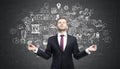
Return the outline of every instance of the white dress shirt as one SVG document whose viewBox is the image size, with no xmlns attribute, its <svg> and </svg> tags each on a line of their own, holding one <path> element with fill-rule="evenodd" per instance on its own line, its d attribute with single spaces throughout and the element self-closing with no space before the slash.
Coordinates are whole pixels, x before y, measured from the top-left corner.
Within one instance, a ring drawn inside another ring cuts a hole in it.
<svg viewBox="0 0 120 69">
<path fill-rule="evenodd" d="M 60 33 L 58 33 L 57 40 L 58 38 L 59 47 L 60 45 L 61 36 L 59 35 L 64 35 L 63 38 L 64 39 L 63 42 L 64 40 L 63 45 L 63 52 L 65 50 L 67 43 L 67 32 L 66 32 L 62 34 Z"/>
</svg>

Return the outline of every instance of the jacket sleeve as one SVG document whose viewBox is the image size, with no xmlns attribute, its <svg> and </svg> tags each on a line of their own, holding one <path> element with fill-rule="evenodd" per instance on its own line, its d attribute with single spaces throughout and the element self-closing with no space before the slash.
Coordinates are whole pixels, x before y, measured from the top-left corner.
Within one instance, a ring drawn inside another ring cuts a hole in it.
<svg viewBox="0 0 120 69">
<path fill-rule="evenodd" d="M 74 41 L 73 54 L 73 55 L 75 59 L 79 59 L 87 55 L 88 55 L 88 52 L 87 54 L 85 50 L 81 52 L 80 52 L 78 48 L 77 39 L 75 37 Z"/>
<path fill-rule="evenodd" d="M 50 41 L 50 39 L 49 37 L 47 47 L 45 51 L 44 51 L 40 49 L 39 48 L 36 54 L 39 56 L 40 56 L 45 59 L 49 59 L 51 57 L 52 53 Z"/>
</svg>

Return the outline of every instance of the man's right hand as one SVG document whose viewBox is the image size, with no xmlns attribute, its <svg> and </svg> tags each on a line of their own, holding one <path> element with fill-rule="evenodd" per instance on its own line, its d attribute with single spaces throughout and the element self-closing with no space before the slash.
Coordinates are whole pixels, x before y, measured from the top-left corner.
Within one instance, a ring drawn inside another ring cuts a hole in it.
<svg viewBox="0 0 120 69">
<path fill-rule="evenodd" d="M 33 51 L 37 49 L 37 47 L 35 45 L 31 44 L 30 43 L 27 47 L 27 48 L 29 51 Z"/>
</svg>

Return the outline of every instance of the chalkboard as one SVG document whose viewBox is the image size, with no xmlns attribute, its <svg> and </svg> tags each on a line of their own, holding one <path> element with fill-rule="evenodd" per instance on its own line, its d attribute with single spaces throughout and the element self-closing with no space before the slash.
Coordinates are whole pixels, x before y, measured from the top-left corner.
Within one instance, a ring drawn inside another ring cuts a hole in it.
<svg viewBox="0 0 120 69">
<path fill-rule="evenodd" d="M 76 37 L 79 46 L 79 50 L 81 51 L 93 44 L 97 44 L 98 50 L 97 52 L 91 54 L 86 57 L 79 60 L 74 60 L 75 69 L 109 69 L 113 67 L 115 69 L 118 67 L 118 61 L 119 55 L 118 57 L 119 51 L 119 38 L 118 34 L 120 30 L 118 29 L 119 25 L 117 21 L 118 17 L 117 9 L 117 2 L 110 0 L 112 1 L 94 0 L 43 0 L 28 0 L 18 1 L 13 0 L 9 1 L 2 1 L 1 8 L 1 17 L 0 15 L 1 21 L 0 19 L 1 26 L 0 28 L 2 33 L 0 34 L 2 35 L 1 40 L 0 56 L 1 58 L 1 68 L 4 69 L 12 68 L 13 69 L 50 69 L 51 62 L 51 58 L 50 60 L 46 60 L 38 56 L 37 56 L 33 53 L 28 51 L 26 47 L 28 43 L 33 43 L 35 46 L 44 50 L 46 49 L 47 42 L 48 38 L 52 36 L 57 34 L 56 24 L 56 20 L 61 16 L 63 16 L 67 18 L 69 28 L 67 32 L 71 35 Z"/>
</svg>

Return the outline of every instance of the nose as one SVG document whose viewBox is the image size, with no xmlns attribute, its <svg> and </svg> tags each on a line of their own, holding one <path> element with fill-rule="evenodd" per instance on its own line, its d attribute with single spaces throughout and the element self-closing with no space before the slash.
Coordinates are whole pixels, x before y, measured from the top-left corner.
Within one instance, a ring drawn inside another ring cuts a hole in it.
<svg viewBox="0 0 120 69">
<path fill-rule="evenodd" d="M 63 22 L 61 22 L 61 25 L 63 25 Z"/>
<path fill-rule="evenodd" d="M 63 22 L 59 23 L 63 25 L 65 23 Z"/>
</svg>

